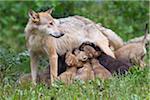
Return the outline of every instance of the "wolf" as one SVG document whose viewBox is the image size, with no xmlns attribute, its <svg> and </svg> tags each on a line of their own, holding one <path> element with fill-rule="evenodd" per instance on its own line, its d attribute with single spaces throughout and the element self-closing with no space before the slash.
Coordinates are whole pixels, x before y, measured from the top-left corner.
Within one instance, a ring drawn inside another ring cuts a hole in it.
<svg viewBox="0 0 150 100">
<path fill-rule="evenodd" d="M 57 80 L 58 60 L 58 55 L 62 55 L 66 53 L 67 51 L 71 51 L 75 48 L 79 47 L 83 42 L 88 41 L 89 41 L 95 44 L 99 47 L 107 54 L 115 58 L 114 54 L 109 47 L 109 43 L 107 38 L 98 30 L 95 24 L 88 24 L 83 22 L 85 21 L 82 21 L 75 17 L 68 17 L 73 21 L 67 23 L 68 24 L 67 27 L 65 22 L 65 24 L 62 23 L 64 22 L 59 23 L 59 21 L 51 16 L 52 10 L 53 9 L 50 9 L 44 12 L 38 12 L 38 13 L 32 10 L 29 11 L 29 20 L 26 26 L 25 31 L 26 42 L 27 46 L 30 56 L 30 60 L 31 72 L 33 84 L 37 85 L 36 84 L 37 68 L 39 56 L 43 55 L 47 55 L 48 59 L 49 57 L 50 69 L 51 84 L 56 78 Z M 79 22 L 83 24 L 78 24 Z M 67 18 L 66 17 L 66 21 L 67 22 Z"/>
<path fill-rule="evenodd" d="M 117 59 L 119 59 L 129 62 L 133 64 L 136 64 L 143 68 L 143 66 L 144 68 L 146 64 L 144 62 L 144 57 L 146 54 L 147 53 L 146 48 L 147 36 L 149 32 L 148 25 L 149 24 L 146 24 L 145 29 L 145 34 L 142 40 L 141 41 L 133 42 L 132 44 L 132 42 L 125 45 L 114 52 Z"/>
</svg>

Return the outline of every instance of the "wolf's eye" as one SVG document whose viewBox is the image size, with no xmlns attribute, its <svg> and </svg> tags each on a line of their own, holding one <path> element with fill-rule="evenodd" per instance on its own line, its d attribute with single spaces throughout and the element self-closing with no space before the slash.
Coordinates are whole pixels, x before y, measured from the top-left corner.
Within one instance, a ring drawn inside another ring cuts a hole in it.
<svg viewBox="0 0 150 100">
<path fill-rule="evenodd" d="M 50 21 L 49 25 L 53 25 L 52 21 L 51 23 Z"/>
</svg>

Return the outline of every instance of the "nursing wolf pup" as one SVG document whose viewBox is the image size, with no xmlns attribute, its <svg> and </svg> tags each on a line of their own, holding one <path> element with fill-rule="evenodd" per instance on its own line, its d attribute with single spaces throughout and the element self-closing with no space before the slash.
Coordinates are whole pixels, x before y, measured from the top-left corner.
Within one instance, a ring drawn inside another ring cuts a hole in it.
<svg viewBox="0 0 150 100">
<path fill-rule="evenodd" d="M 92 54 L 94 53 L 95 56 L 94 57 L 98 59 L 100 64 L 98 64 L 98 62 L 94 60 L 93 61 L 93 65 L 96 69 L 96 66 L 100 66 L 102 67 L 98 67 L 102 69 L 103 67 L 105 68 L 113 74 L 113 73 L 122 74 L 123 74 L 128 71 L 128 70 L 132 65 L 132 64 L 123 60 L 119 59 L 115 59 L 112 57 L 103 52 L 99 47 L 94 44 L 89 42 L 87 42 L 83 43 L 80 47 L 80 49 L 86 51 L 86 50 L 94 52 Z M 84 48 L 84 47 L 88 48 L 85 46 L 91 46 L 89 47 L 95 49 L 93 50 L 89 50 Z M 110 76 L 109 72 L 107 75 Z M 89 52 L 88 54 L 90 54 Z M 91 62 L 92 64 L 92 61 Z"/>
<path fill-rule="evenodd" d="M 73 70 L 78 72 L 77 73 L 75 79 L 77 79 L 85 81 L 94 79 L 94 77 L 97 77 L 101 79 L 109 79 L 107 78 L 111 77 L 111 73 L 105 68 L 101 65 L 100 65 L 98 60 L 94 59 L 96 58 L 102 54 L 98 51 L 97 51 L 91 46 L 89 46 L 93 44 L 89 42 L 86 42 L 82 44 L 79 48 L 80 49 L 75 49 L 74 54 L 67 52 L 66 57 L 66 64 L 70 67 L 76 69 L 74 68 L 83 67 L 78 69 L 79 70 Z M 68 75 L 64 76 L 67 77 L 64 79 L 66 79 L 71 76 L 72 76 L 71 74 L 67 74 L 69 72 L 66 73 L 64 72 L 65 73 L 61 75 L 65 75 L 66 74 Z M 75 73 L 71 71 L 70 71 L 70 73 Z M 72 78 L 73 80 L 73 77 Z"/>
<path fill-rule="evenodd" d="M 27 47 L 30 54 L 30 62 L 32 79 L 34 84 L 36 84 L 37 70 L 37 65 L 38 57 L 41 55 L 45 54 L 48 56 L 51 67 L 50 66 L 50 71 L 51 83 L 57 78 L 58 62 L 57 63 L 58 57 L 58 55 L 56 54 L 62 55 L 66 53 L 67 51 L 71 51 L 75 48 L 79 47 L 83 42 L 88 41 L 95 43 L 98 46 L 107 54 L 113 57 L 114 57 L 114 54 L 109 47 L 109 43 L 106 37 L 97 29 L 95 24 L 79 26 L 77 25 L 67 23 L 71 26 L 69 28 L 67 25 L 67 28 L 64 24 L 56 23 L 59 21 L 51 16 L 52 11 L 50 8 L 48 11 L 42 12 L 37 13 L 31 10 L 30 12 L 29 10 L 29 20 L 26 26 L 25 30 L 25 34 L 27 43 Z M 76 22 L 80 20 L 78 18 L 72 17 Z"/>
</svg>

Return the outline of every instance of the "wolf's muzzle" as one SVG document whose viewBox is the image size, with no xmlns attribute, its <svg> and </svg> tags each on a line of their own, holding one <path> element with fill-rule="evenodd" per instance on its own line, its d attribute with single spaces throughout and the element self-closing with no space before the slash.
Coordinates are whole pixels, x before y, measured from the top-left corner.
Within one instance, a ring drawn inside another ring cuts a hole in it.
<svg viewBox="0 0 150 100">
<path fill-rule="evenodd" d="M 59 38 L 63 36 L 65 34 L 61 32 L 60 33 L 56 32 L 54 34 L 56 35 L 49 34 L 52 36 L 56 38 Z"/>
</svg>

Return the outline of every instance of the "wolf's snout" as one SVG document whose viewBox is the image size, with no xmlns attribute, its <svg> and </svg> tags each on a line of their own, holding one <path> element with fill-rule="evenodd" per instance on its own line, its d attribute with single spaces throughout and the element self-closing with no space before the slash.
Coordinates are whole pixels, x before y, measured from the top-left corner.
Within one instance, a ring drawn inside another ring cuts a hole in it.
<svg viewBox="0 0 150 100">
<path fill-rule="evenodd" d="M 64 33 L 60 32 L 53 32 L 55 33 L 51 34 L 53 37 L 58 38 L 64 35 Z"/>
</svg>

